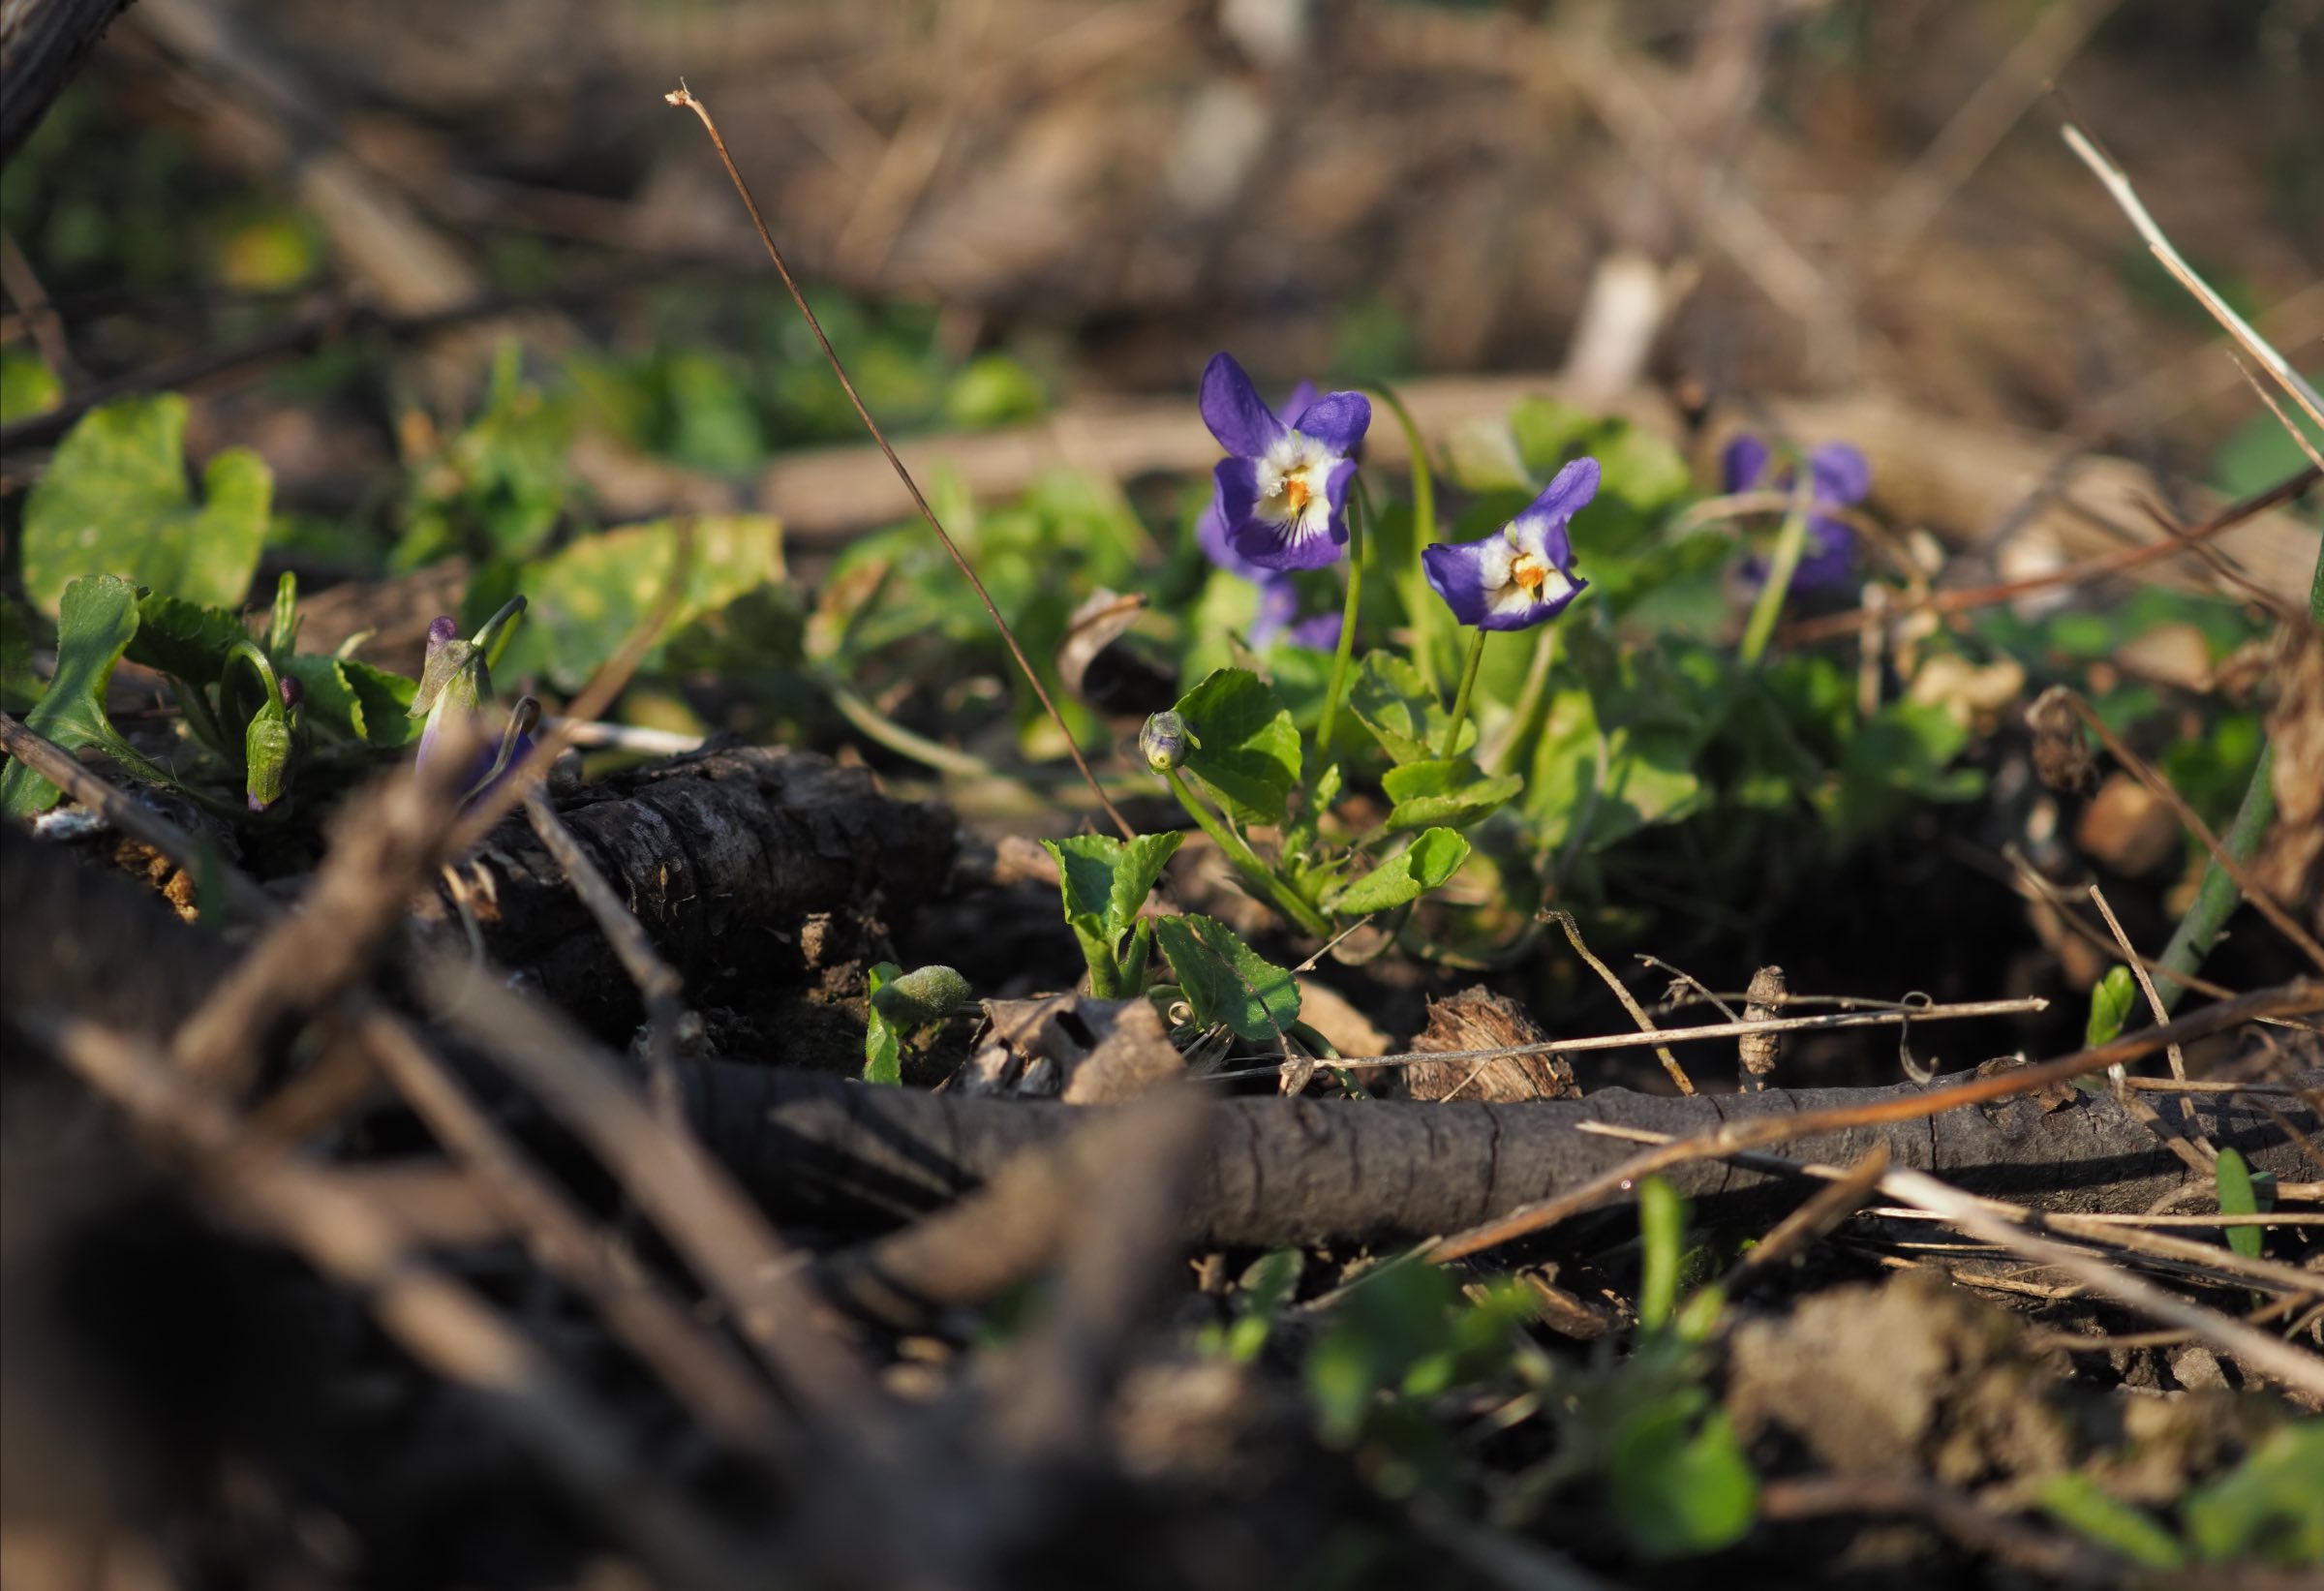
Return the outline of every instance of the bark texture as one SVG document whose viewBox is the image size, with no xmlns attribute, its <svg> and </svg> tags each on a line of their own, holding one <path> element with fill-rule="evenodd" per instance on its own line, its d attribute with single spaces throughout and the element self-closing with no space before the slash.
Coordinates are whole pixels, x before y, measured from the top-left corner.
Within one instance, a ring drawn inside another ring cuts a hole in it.
<svg viewBox="0 0 2324 1591">
<path fill-rule="evenodd" d="M 941 804 L 894 802 L 880 793 L 871 774 L 811 753 L 736 748 L 709 750 L 600 780 L 556 802 L 562 818 L 698 999 L 723 981 L 771 982 L 799 967 L 803 929 L 821 913 L 901 919 L 946 884 L 955 848 L 954 820 Z M 438 888 L 421 912 L 458 932 L 454 892 L 466 900 L 493 961 L 532 976 L 549 996 L 594 1027 L 636 1021 L 637 993 L 545 847 L 519 814 L 504 824 Z"/>
<path fill-rule="evenodd" d="M 1898 1087 L 1782 1090 L 1679 1099 L 1605 1088 L 1583 1099 L 1507 1104 L 1407 1104 L 1295 1099 L 1219 1101 L 1181 1217 L 1181 1239 L 1213 1247 L 1425 1237 L 1457 1231 L 1568 1188 L 1638 1151 L 1638 1145 L 1573 1130 L 1588 1119 L 1687 1136 L 1734 1118 L 1867 1104 L 1921 1089 Z M 698 1130 L 748 1188 L 783 1217 L 877 1223 L 905 1220 L 982 1183 L 1012 1156 L 1089 1122 L 1090 1113 L 1045 1102 L 983 1100 L 855 1086 L 828 1077 L 704 1062 L 688 1075 Z M 1923 1169 L 1973 1192 L 2057 1210 L 2135 1210 L 2181 1185 L 2189 1174 L 2147 1130 L 2103 1096 L 2083 1095 L 2056 1109 L 2031 1097 L 1783 1145 L 1777 1152 L 1793 1161 L 1849 1164 L 1881 1142 L 1897 1166 Z M 1679 1166 L 1664 1175 L 1711 1217 L 1738 1218 L 1801 1196 L 1803 1184 L 1712 1161 Z M 2306 1162 L 2254 1101 L 2202 1095 L 2195 1116 L 2216 1144 L 2239 1147 L 2255 1168 L 2299 1180 Z M 2275 1102 L 2311 1137 L 2315 1115 L 2296 1100 Z"/>
<path fill-rule="evenodd" d="M 0 0 L 0 166 L 13 158 L 113 18 L 126 8 L 130 0 Z"/>
</svg>

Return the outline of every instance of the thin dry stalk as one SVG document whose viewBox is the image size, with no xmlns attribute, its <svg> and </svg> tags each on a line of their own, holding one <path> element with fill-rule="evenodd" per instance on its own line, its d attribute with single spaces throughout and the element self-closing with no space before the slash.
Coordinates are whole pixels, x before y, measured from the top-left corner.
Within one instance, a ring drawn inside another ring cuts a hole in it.
<svg viewBox="0 0 2324 1591">
<path fill-rule="evenodd" d="M 671 1130 L 621 1078 L 618 1061 L 601 1054 L 548 1006 L 521 998 L 474 968 L 425 960 L 415 969 L 417 983 L 439 1016 L 488 1053 L 587 1144 L 732 1313 L 735 1324 L 801 1409 L 838 1429 L 873 1423 L 880 1416 L 879 1396 L 870 1372 L 848 1346 L 826 1329 L 799 1261 L 692 1135 Z"/>
<path fill-rule="evenodd" d="M 2157 1025 L 2169 1022 L 2169 1014 L 2143 962 L 2098 886 L 2095 881 L 2088 886 L 2089 897 L 2099 911 L 2148 1002 L 2151 1014 Z M 2153 1129 L 2198 1174 L 2207 1174 L 2217 1161 L 2217 1150 L 2198 1133 L 2191 1142 L 2164 1129 L 2156 1114 L 2125 1086 L 2127 1079 L 2117 1079 L 2116 1097 Z M 2186 1078 L 2184 1051 L 2176 1043 L 2165 1053 L 2174 1081 L 2184 1083 Z M 2180 1105 L 2183 1119 L 2192 1128 L 2194 1118 L 2191 1099 L 2182 1095 Z"/>
<path fill-rule="evenodd" d="M 382 1327 L 420 1365 L 468 1391 L 571 1495 L 579 1507 L 622 1534 L 656 1572 L 693 1587 L 740 1587 L 755 1581 L 712 1526 L 631 1463 L 618 1429 L 494 1308 L 413 1251 L 402 1231 L 325 1173 L 255 1141 L 214 1094 L 191 1081 L 149 1044 L 74 1020 L 45 1035 L 70 1067 L 127 1113 L 144 1132 L 192 1151 L 221 1202 L 364 1299 Z"/>
<path fill-rule="evenodd" d="M 1589 950 L 1572 914 L 1561 910 L 1547 914 L 1561 928 L 1575 951 L 1604 981 L 1634 1019 L 1641 1032 L 1653 1035 L 1659 1031 L 1642 1006 L 1606 965 Z M 1697 1090 L 1667 1047 L 1658 1041 L 1654 1046 L 1656 1056 L 1682 1095 L 1693 1095 Z"/>
<path fill-rule="evenodd" d="M 2318 1398 L 2324 1398 L 2324 1358 L 2303 1352 L 2230 1316 L 2193 1304 L 2119 1267 L 2023 1229 L 1987 1209 L 1979 1201 L 1922 1173 L 1907 1169 L 1893 1172 L 1882 1179 L 1882 1188 L 1905 1202 L 1943 1217 L 1951 1225 L 1989 1243 L 2062 1271 L 2089 1288 L 2152 1317 L 2191 1331 L 2248 1367 Z"/>
<path fill-rule="evenodd" d="M 1878 1145 L 1846 1172 L 1840 1179 L 1819 1190 L 1789 1214 L 1741 1257 L 1729 1274 L 1728 1285 L 1750 1275 L 1763 1273 L 1827 1235 L 1867 1202 L 1888 1168 L 1890 1156 L 1885 1145 Z"/>
<path fill-rule="evenodd" d="M 2324 400 L 2272 345 L 2258 335 L 2225 300 L 2189 267 L 2139 199 L 2125 173 L 2075 125 L 2066 123 L 2061 133 L 2067 144 L 2107 189 L 2157 259 L 2252 357 L 2265 368 L 2319 427 L 2324 427 Z"/>
<path fill-rule="evenodd" d="M 2139 544 L 2064 567 L 2003 583 L 1930 594 L 1924 600 L 1903 602 L 1886 610 L 1898 620 L 1922 612 L 1945 615 L 1974 610 L 2048 590 L 2088 583 L 2182 554 L 2262 513 L 2299 498 L 2324 476 L 2324 471 L 2310 465 L 2261 492 L 2227 505 L 2182 535 Z M 1874 613 L 1869 606 L 1795 622 L 1779 632 L 1779 640 L 1788 647 L 1857 633 Z"/>
<path fill-rule="evenodd" d="M 1773 1019 L 1760 1022 L 1740 1021 L 1667 1029 L 1650 1028 L 1642 1033 L 1614 1033 L 1470 1051 L 1410 1052 L 1361 1057 L 1362 1066 L 1402 1066 L 1427 1062 L 1597 1052 L 1798 1031 L 1819 1031 L 2031 1013 L 2045 1010 L 2050 1001 L 2037 995 L 2006 999 Z M 1281 1070 L 1285 1062 L 1210 1075 L 1203 1081 L 1215 1082 L 1271 1076 Z"/>
<path fill-rule="evenodd" d="M 743 201 L 764 248 L 798 311 L 805 320 L 853 409 L 911 498 L 921 518 L 928 524 L 971 587 L 1063 741 L 1072 759 L 1098 803 L 1126 841 L 1137 834 L 1106 793 L 1049 691 L 972 565 L 944 527 L 863 401 L 773 239 L 752 194 L 732 158 L 706 106 L 683 86 L 665 96 L 666 103 L 695 112 Z"/>
<path fill-rule="evenodd" d="M 683 979 L 657 952 L 643 927 L 619 897 L 536 785 L 525 790 L 523 802 L 529 822 L 596 923 L 621 964 L 639 989 L 650 1030 L 649 1078 L 655 1107 L 672 1130 L 684 1129 L 684 1110 L 677 1071 Z"/>
</svg>

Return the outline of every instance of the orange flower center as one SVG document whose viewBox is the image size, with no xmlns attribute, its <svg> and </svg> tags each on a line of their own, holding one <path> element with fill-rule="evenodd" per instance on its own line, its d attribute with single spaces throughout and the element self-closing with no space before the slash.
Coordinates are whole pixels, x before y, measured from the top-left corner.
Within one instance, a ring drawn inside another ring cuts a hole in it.
<svg viewBox="0 0 2324 1591">
<path fill-rule="evenodd" d="M 1310 500 L 1312 493 L 1303 471 L 1290 473 L 1283 479 L 1281 486 L 1282 495 L 1289 508 L 1296 514 L 1302 511 Z"/>
<path fill-rule="evenodd" d="M 1550 570 L 1548 564 L 1528 554 L 1520 554 L 1512 562 L 1510 576 L 1513 583 L 1538 595 L 1546 583 Z"/>
</svg>

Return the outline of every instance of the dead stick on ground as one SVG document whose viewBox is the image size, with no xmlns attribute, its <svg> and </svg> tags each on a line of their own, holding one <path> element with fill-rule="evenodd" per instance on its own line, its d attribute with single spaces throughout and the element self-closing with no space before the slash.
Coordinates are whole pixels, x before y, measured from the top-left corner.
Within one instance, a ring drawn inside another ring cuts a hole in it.
<svg viewBox="0 0 2324 1591">
<path fill-rule="evenodd" d="M 1433 1263 L 1446 1263 L 1544 1229 L 1650 1174 L 1683 1162 L 1858 1126 L 1916 1118 L 2028 1092 L 2138 1058 L 2167 1044 L 2218 1031 L 2260 1015 L 2324 1009 L 2324 983 L 2306 980 L 2211 1007 L 2162 1027 L 2147 1029 L 2054 1061 L 1869 1106 L 1730 1122 L 1713 1131 L 1649 1150 L 1557 1195 L 1426 1245 L 1423 1255 Z"/>
<path fill-rule="evenodd" d="M 2324 969 L 2324 947 L 2253 881 L 2247 868 L 2225 849 L 2208 824 L 2160 774 L 2125 745 L 2079 693 L 2059 686 L 2076 713 L 2123 766 L 2167 805 L 2238 886 L 2245 898 L 2317 966 Z"/>
<path fill-rule="evenodd" d="M 84 1023 L 71 1022 L 46 1035 L 69 1065 L 153 1135 L 184 1145 L 204 1164 L 219 1197 L 365 1300 L 384 1330 L 430 1371 L 470 1391 L 566 1488 L 588 1515 L 601 1517 L 672 1580 L 697 1587 L 735 1587 L 752 1583 L 742 1563 L 719 1543 L 715 1529 L 630 1464 L 621 1434 L 499 1312 L 412 1251 L 402 1232 L 325 1174 L 254 1144 L 227 1109 L 149 1046 Z"/>
<path fill-rule="evenodd" d="M 684 1109 L 676 1071 L 683 979 L 656 951 L 640 921 L 626 906 L 555 811 L 538 785 L 526 790 L 523 801 L 529 821 L 605 936 L 620 963 L 639 989 L 650 1030 L 649 1078 L 655 1108 L 674 1130 L 684 1128 Z"/>
<path fill-rule="evenodd" d="M 473 968 L 425 960 L 415 968 L 417 983 L 440 1016 L 484 1049 L 589 1146 L 733 1314 L 735 1324 L 800 1407 L 838 1429 L 876 1421 L 881 1401 L 869 1370 L 847 1346 L 822 1325 L 801 1263 L 691 1135 L 670 1130 L 619 1076 L 617 1067 L 549 1007 L 520 997 Z"/>
<path fill-rule="evenodd" d="M 2324 1361 L 2228 1316 L 2191 1303 L 2132 1273 L 2049 1239 L 2026 1231 L 1982 1207 L 1976 1199 L 1914 1170 L 1897 1170 L 1881 1179 L 1883 1189 L 1906 1202 L 1938 1214 L 1966 1233 L 2036 1262 L 2062 1270 L 2078 1281 L 2150 1316 L 2196 1332 L 2248 1367 L 2324 1399 Z"/>
<path fill-rule="evenodd" d="M 734 162 L 707 107 L 683 85 L 664 97 L 669 105 L 692 110 L 700 120 L 742 200 L 769 257 L 791 298 L 812 333 L 852 407 L 912 499 L 920 517 L 930 526 L 987 611 L 1023 673 L 1062 738 L 1075 764 L 1099 804 L 1126 841 L 1137 835 L 1110 799 L 1088 763 L 1052 696 L 968 559 L 947 532 L 863 401 L 775 243 L 749 189 Z"/>
</svg>

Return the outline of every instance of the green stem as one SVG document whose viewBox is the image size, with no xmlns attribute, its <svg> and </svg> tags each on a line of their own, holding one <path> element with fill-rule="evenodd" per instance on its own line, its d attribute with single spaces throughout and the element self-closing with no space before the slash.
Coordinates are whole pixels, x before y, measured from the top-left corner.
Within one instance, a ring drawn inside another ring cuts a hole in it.
<svg viewBox="0 0 2324 1591">
<path fill-rule="evenodd" d="M 1802 469 L 1790 510 L 1780 529 L 1769 567 L 1751 613 L 1740 648 L 1741 660 L 1747 667 L 1756 666 L 1771 639 L 1793 576 L 1800 562 L 1805 546 L 1809 502 L 1807 488 L 1810 473 Z"/>
<path fill-rule="evenodd" d="M 1193 793 L 1178 771 L 1172 769 L 1164 773 L 1171 789 L 1187 813 L 1219 849 L 1256 896 L 1268 902 L 1300 929 L 1319 938 L 1330 936 L 1330 925 L 1313 906 L 1300 899 L 1259 859 L 1248 843 Z"/>
<path fill-rule="evenodd" d="M 1414 499 L 1414 553 L 1411 565 L 1399 574 L 1413 638 L 1413 658 L 1429 692 L 1437 690 L 1435 640 L 1439 617 L 1421 553 L 1436 540 L 1436 506 L 1432 472 L 1419 428 L 1401 398 L 1384 382 L 1368 387 L 1392 411 L 1403 432 L 1410 457 Z"/>
<path fill-rule="evenodd" d="M 1505 737 L 1495 750 L 1489 772 L 1497 776 L 1509 773 L 1518 751 L 1537 730 L 1536 719 L 1545 693 L 1554 657 L 1555 624 L 1540 626 L 1535 650 Z"/>
<path fill-rule="evenodd" d="M 1357 499 L 1349 505 L 1350 566 L 1340 632 L 1319 723 L 1316 743 L 1320 761 L 1328 766 L 1331 758 L 1331 746 L 1338 709 L 1344 692 L 1358 623 L 1364 570 L 1365 516 L 1361 507 L 1364 500 L 1359 476 Z"/>
<path fill-rule="evenodd" d="M 2208 863 L 2193 902 L 2161 954 L 2159 965 L 2171 972 L 2191 973 L 2202 964 L 2242 898 L 2235 880 L 2216 858 Z M 2263 747 L 2238 810 L 2220 844 L 2240 864 L 2250 859 L 2277 815 L 2273 780 L 2274 746 Z M 2324 547 L 2320 547 L 2309 595 L 2309 609 L 2310 623 L 2324 628 Z M 2156 977 L 2156 993 L 2166 1013 L 2174 1008 L 2187 987 L 2168 977 Z"/>
<path fill-rule="evenodd" d="M 1461 731 L 1466 721 L 1481 663 L 1487 632 L 1480 627 L 1474 632 L 1444 741 L 1439 753 L 1440 759 L 1451 759 L 1457 753 Z"/>
</svg>

